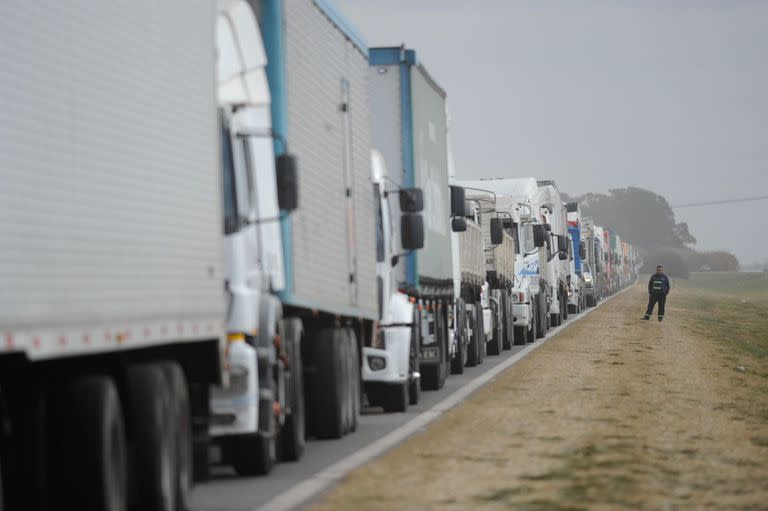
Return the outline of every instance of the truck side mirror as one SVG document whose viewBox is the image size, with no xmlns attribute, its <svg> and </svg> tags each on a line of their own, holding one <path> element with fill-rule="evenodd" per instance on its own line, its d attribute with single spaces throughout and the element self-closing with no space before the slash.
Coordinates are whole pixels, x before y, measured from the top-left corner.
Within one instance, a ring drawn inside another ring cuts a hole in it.
<svg viewBox="0 0 768 511">
<path fill-rule="evenodd" d="M 407 213 L 418 213 L 424 210 L 423 197 L 423 191 L 419 188 L 402 188 L 399 192 L 399 202 L 401 211 Z"/>
<path fill-rule="evenodd" d="M 452 219 L 452 223 L 451 227 L 453 232 L 465 232 L 467 229 L 467 223 L 465 219 L 466 218 L 456 217 Z"/>
<path fill-rule="evenodd" d="M 545 246 L 546 242 L 547 233 L 544 225 L 540 224 L 535 224 L 537 225 L 533 225 L 533 229 L 534 247 L 541 248 Z"/>
<path fill-rule="evenodd" d="M 500 245 L 503 240 L 503 229 L 502 222 L 500 218 L 491 218 L 490 223 L 490 236 L 492 245 Z"/>
<path fill-rule="evenodd" d="M 558 251 L 566 254 L 566 258 L 568 254 L 568 243 L 565 235 L 557 235 L 558 245 Z"/>
<path fill-rule="evenodd" d="M 423 248 L 424 244 L 424 228 L 423 219 L 420 214 L 406 213 L 401 216 L 401 244 L 404 250 L 414 250 Z"/>
<path fill-rule="evenodd" d="M 451 185 L 450 188 L 450 193 L 451 201 L 450 205 L 451 217 L 460 217 L 465 215 L 465 189 L 459 186 Z"/>
<path fill-rule="evenodd" d="M 586 248 L 584 244 L 580 244 L 579 247 L 579 257 L 582 259 L 586 259 Z"/>
<path fill-rule="evenodd" d="M 545 224 L 543 224 L 545 229 L 547 230 L 545 231 L 551 231 L 552 227 L 551 228 L 551 224 L 547 223 Z"/>
<path fill-rule="evenodd" d="M 296 210 L 298 206 L 298 181 L 296 160 L 294 156 L 290 154 L 282 154 L 276 158 L 276 177 L 278 205 L 280 209 L 288 212 Z"/>
</svg>

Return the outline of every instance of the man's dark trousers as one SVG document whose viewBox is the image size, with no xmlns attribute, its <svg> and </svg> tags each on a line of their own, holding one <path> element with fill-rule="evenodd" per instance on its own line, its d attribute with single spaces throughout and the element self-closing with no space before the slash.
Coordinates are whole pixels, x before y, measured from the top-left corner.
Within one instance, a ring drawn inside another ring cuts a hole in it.
<svg viewBox="0 0 768 511">
<path fill-rule="evenodd" d="M 650 317 L 653 312 L 654 307 L 658 302 L 658 314 L 659 318 L 664 318 L 665 310 L 666 294 L 655 294 L 651 293 L 649 296 L 649 301 L 648 306 L 646 312 L 646 317 Z"/>
</svg>

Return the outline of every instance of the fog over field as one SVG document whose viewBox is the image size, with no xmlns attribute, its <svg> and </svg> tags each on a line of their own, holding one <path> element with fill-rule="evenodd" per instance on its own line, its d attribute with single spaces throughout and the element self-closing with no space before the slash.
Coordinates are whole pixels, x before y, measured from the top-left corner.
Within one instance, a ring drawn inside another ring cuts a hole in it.
<svg viewBox="0 0 768 511">
<path fill-rule="evenodd" d="M 750 1 L 525 1 L 479 0 L 474 2 L 393 0 L 336 0 L 336 4 L 373 46 L 405 44 L 412 48 L 448 94 L 453 123 L 452 135 L 457 171 L 462 178 L 529 175 L 556 179 L 561 189 L 572 194 L 636 185 L 663 194 L 672 205 L 714 200 L 768 195 L 768 66 L 764 65 L 768 42 L 768 2 Z M 677 220 L 687 222 L 700 250 L 729 249 L 744 263 L 768 257 L 768 238 L 760 234 L 767 201 L 677 210 Z"/>
</svg>

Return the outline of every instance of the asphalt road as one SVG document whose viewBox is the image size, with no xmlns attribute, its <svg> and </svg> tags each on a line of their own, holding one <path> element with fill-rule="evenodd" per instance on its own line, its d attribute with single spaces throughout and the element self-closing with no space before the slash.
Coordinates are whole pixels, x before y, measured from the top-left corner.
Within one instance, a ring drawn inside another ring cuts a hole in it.
<svg viewBox="0 0 768 511">
<path fill-rule="evenodd" d="M 298 462 L 277 464 L 270 475 L 263 477 L 242 478 L 236 476 L 231 468 L 222 466 L 214 467 L 212 479 L 195 487 L 191 506 L 194 511 L 254 511 L 274 498 L 333 464 L 351 455 L 413 419 L 479 376 L 493 368 L 524 348 L 524 346 L 514 346 L 511 351 L 503 351 L 501 356 L 487 356 L 481 366 L 465 369 L 464 375 L 450 375 L 441 391 L 422 392 L 419 405 L 408 407 L 407 413 L 384 414 L 380 408 L 365 408 L 357 431 L 339 440 L 308 440 L 304 457 Z"/>
</svg>

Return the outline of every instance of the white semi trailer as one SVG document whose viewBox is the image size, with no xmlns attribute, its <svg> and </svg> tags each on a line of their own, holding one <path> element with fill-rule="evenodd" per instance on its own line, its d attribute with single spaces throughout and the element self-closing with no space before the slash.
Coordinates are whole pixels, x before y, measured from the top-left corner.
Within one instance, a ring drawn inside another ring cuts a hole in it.
<svg viewBox="0 0 768 511">
<path fill-rule="evenodd" d="M 226 328 L 225 267 L 222 255 L 222 207 L 214 67 L 214 6 L 209 1 L 121 2 L 80 1 L 75 4 L 45 1 L 0 3 L 0 46 L 6 53 L 0 85 L 0 387 L 0 462 L 3 482 L 0 500 L 9 509 L 164 510 L 186 509 L 194 464 L 205 460 L 207 434 L 209 385 L 227 381 L 222 362 Z"/>
<path fill-rule="evenodd" d="M 374 146 L 380 150 L 395 186 L 408 188 L 419 187 L 424 191 L 424 248 L 399 258 L 396 266 L 398 287 L 416 302 L 418 312 L 419 368 L 422 389 L 435 390 L 442 387 L 448 374 L 451 355 L 449 320 L 454 301 L 450 198 L 448 167 L 446 94 L 417 60 L 415 51 L 401 47 L 387 47 L 370 49 L 369 94 L 372 114 L 375 121 L 372 126 Z"/>
</svg>

